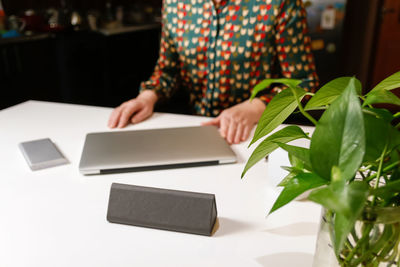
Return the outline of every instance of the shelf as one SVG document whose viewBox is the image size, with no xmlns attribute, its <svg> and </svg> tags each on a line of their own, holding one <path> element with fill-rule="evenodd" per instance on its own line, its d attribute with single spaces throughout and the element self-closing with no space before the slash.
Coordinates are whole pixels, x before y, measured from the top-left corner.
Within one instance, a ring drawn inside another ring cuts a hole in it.
<svg viewBox="0 0 400 267">
<path fill-rule="evenodd" d="M 96 31 L 106 36 L 110 36 L 115 35 L 128 33 L 142 31 L 148 30 L 159 29 L 161 28 L 161 24 L 159 23 L 154 23 L 150 24 L 140 25 L 128 26 L 124 26 L 113 29 L 100 29 Z"/>
<path fill-rule="evenodd" d="M 37 34 L 29 36 L 23 36 L 12 38 L 4 38 L 0 39 L 0 45 L 14 44 L 28 42 L 42 40 L 46 39 L 51 37 L 53 35 L 50 33 L 40 33 L 42 34 Z"/>
</svg>

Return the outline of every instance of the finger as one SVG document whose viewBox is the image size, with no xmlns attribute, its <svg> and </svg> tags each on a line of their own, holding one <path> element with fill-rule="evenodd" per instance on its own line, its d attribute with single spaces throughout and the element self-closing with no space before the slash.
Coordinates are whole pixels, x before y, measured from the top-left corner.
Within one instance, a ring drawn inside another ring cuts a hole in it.
<svg viewBox="0 0 400 267">
<path fill-rule="evenodd" d="M 237 126 L 237 128 L 233 142 L 236 144 L 240 143 L 241 142 L 244 128 L 243 124 L 239 123 Z"/>
<path fill-rule="evenodd" d="M 138 109 L 139 107 L 136 105 L 131 105 L 133 106 L 128 106 L 124 108 L 121 112 L 121 117 L 120 115 L 119 121 L 118 128 L 122 128 L 126 126 L 130 120 L 130 118 L 134 112 L 135 113 Z"/>
<path fill-rule="evenodd" d="M 116 107 L 112 112 L 109 118 L 108 125 L 108 127 L 113 128 L 115 128 L 117 126 L 121 113 L 121 107 Z"/>
<path fill-rule="evenodd" d="M 213 119 L 205 122 L 202 122 L 201 125 L 205 126 L 209 125 L 213 125 L 219 127 L 220 123 L 220 117 L 217 117 Z"/>
<path fill-rule="evenodd" d="M 227 139 L 228 143 L 232 144 L 234 140 L 236 134 L 238 123 L 236 121 L 232 120 L 231 121 L 229 124 L 229 127 L 227 135 Z"/>
<path fill-rule="evenodd" d="M 248 138 L 253 127 L 248 125 L 246 127 L 245 125 L 242 136 L 242 141 L 246 141 Z"/>
<path fill-rule="evenodd" d="M 222 137 L 224 138 L 228 137 L 227 136 L 229 125 L 229 120 L 225 117 L 221 117 L 220 122 L 220 130 L 219 130 Z"/>
<path fill-rule="evenodd" d="M 152 113 L 151 109 L 144 108 L 140 110 L 135 114 L 133 115 L 131 119 L 131 123 L 135 124 L 140 122 L 144 120 L 149 117 Z"/>
</svg>

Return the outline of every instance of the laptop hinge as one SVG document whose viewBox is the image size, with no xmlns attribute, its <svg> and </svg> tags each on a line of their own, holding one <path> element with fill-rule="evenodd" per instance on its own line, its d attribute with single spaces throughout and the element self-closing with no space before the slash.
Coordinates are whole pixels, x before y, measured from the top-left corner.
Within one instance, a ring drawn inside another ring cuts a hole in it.
<svg viewBox="0 0 400 267">
<path fill-rule="evenodd" d="M 144 166 L 140 167 L 130 167 L 124 168 L 108 169 L 100 170 L 100 174 L 108 174 L 126 172 L 130 172 L 147 171 L 156 170 L 173 169 L 177 168 L 194 167 L 209 166 L 214 165 L 218 165 L 219 161 L 215 160 L 215 161 L 184 163 L 173 164 L 163 165 Z"/>
</svg>

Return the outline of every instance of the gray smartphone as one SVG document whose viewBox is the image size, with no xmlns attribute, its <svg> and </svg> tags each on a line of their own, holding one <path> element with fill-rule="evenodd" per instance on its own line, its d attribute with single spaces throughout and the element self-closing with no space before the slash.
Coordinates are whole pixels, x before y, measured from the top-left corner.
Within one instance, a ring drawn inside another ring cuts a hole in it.
<svg viewBox="0 0 400 267">
<path fill-rule="evenodd" d="M 61 165 L 69 163 L 67 159 L 60 151 L 57 147 L 48 137 L 44 139 L 34 140 L 20 143 L 19 147 L 23 154 L 31 170 L 38 170 L 47 168 Z"/>
</svg>

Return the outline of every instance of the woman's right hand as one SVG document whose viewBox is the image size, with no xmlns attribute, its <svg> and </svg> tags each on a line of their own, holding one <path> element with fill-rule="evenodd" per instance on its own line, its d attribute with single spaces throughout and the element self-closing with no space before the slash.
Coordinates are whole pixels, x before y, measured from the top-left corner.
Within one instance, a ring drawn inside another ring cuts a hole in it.
<svg viewBox="0 0 400 267">
<path fill-rule="evenodd" d="M 138 123 L 146 119 L 152 115 L 154 108 L 154 106 L 158 98 L 155 92 L 150 90 L 143 91 L 135 98 L 125 102 L 113 110 L 108 122 L 108 127 L 113 128 L 122 128 L 126 126 L 130 123 Z"/>
</svg>

